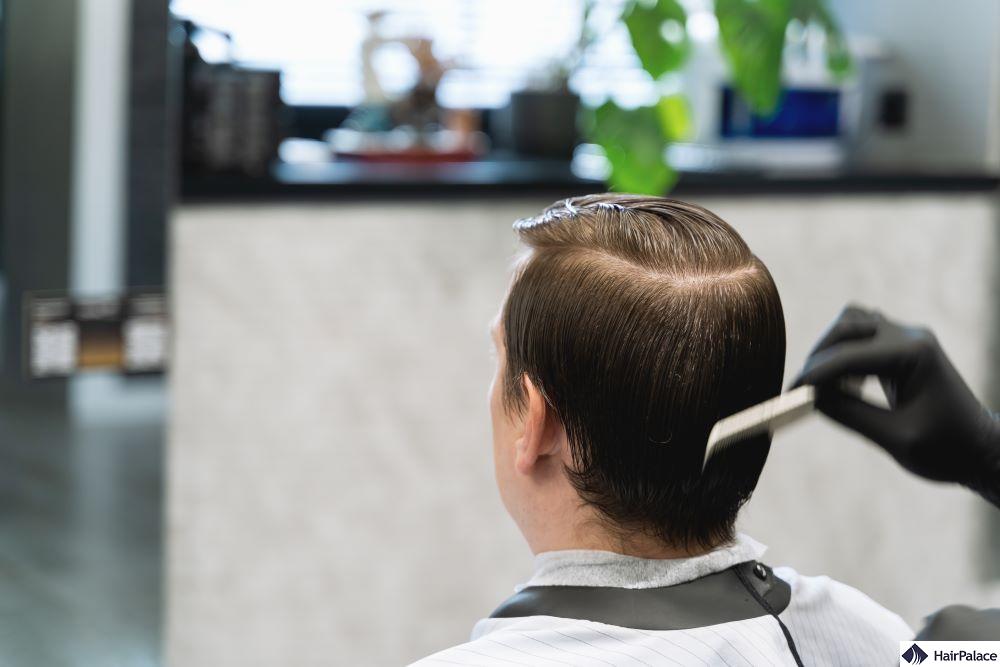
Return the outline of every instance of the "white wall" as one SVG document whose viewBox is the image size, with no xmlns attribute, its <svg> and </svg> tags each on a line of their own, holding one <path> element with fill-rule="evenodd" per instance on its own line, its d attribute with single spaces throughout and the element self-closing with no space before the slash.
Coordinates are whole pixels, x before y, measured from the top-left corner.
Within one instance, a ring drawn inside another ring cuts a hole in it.
<svg viewBox="0 0 1000 667">
<path fill-rule="evenodd" d="M 962 0 L 944 3 L 935 0 L 831 0 L 830 5 L 848 34 L 873 36 L 884 40 L 900 57 L 910 93 L 910 117 L 905 154 L 910 165 L 945 170 L 1000 170 L 1000 4 L 994 0 Z"/>
<path fill-rule="evenodd" d="M 486 328 L 500 300 L 513 247 L 512 220 L 538 211 L 547 201 L 525 199 L 505 202 L 341 204 L 187 207 L 173 222 L 172 288 L 176 326 L 168 464 L 168 659 L 170 665 L 396 665 L 466 638 L 473 622 L 493 609 L 529 571 L 530 556 L 500 505 L 493 486 L 485 395 L 491 371 Z M 996 334 L 998 220 L 995 203 L 985 195 L 721 198 L 703 202 L 737 226 L 774 273 L 786 307 L 789 337 L 788 372 L 793 372 L 820 331 L 848 299 L 878 305 L 898 317 L 931 323 L 974 389 L 982 393 L 989 379 L 989 339 Z M 988 598 L 981 575 L 986 509 L 968 493 L 911 479 L 873 448 L 818 417 L 781 435 L 742 526 L 772 547 L 768 561 L 842 578 L 916 623 L 922 614 L 950 602 Z"/>
<path fill-rule="evenodd" d="M 494 492 L 485 395 L 491 372 L 487 326 L 498 306 L 513 245 L 509 222 L 538 203 L 412 207 L 408 205 L 249 207 L 182 210 L 173 227 L 172 266 L 176 345 L 173 364 L 168 471 L 168 662 L 172 665 L 397 665 L 466 637 L 473 621 L 511 593 L 511 586 L 529 571 L 530 557 Z"/>
</svg>

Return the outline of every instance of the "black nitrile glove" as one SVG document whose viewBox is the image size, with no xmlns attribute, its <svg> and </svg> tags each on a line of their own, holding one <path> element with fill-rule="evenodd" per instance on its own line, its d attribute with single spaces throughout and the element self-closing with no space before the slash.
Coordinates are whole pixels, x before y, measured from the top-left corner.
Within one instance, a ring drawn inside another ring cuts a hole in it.
<svg viewBox="0 0 1000 667">
<path fill-rule="evenodd" d="M 1000 508 L 1000 420 L 980 404 L 950 362 L 930 330 L 900 325 L 875 312 L 850 305 L 843 311 L 811 353 L 794 384 L 812 384 L 817 386 L 817 408 L 831 418 L 873 440 L 908 470 L 927 479 L 961 483 L 982 494 L 988 500 Z M 845 379 L 878 375 L 889 402 L 889 409 L 873 406 L 842 388 Z"/>
</svg>

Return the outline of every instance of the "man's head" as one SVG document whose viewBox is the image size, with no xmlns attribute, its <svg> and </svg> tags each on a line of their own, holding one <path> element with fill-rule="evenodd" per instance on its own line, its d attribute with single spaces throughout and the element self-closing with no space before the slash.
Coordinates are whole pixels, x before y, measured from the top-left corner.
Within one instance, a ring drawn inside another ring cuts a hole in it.
<svg viewBox="0 0 1000 667">
<path fill-rule="evenodd" d="M 627 543 L 636 536 L 686 552 L 701 551 L 731 538 L 737 512 L 753 491 L 770 447 L 770 437 L 760 436 L 713 458 L 703 475 L 701 465 L 708 434 L 715 421 L 780 392 L 785 350 L 784 320 L 779 296 L 768 270 L 731 226 L 700 206 L 662 198 L 608 194 L 560 201 L 538 216 L 514 224 L 527 252 L 518 264 L 494 334 L 499 364 L 491 395 L 497 479 L 504 502 L 536 552 L 588 543 L 584 533 L 593 530 Z"/>
</svg>

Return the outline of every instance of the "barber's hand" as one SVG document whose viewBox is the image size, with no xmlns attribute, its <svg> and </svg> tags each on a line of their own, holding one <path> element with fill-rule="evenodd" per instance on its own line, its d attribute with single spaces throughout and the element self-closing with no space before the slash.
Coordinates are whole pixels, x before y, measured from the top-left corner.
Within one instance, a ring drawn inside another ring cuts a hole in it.
<svg viewBox="0 0 1000 667">
<path fill-rule="evenodd" d="M 932 333 L 927 329 L 904 326 L 891 321 L 876 312 L 850 306 L 844 310 L 812 352 L 795 383 L 817 385 L 817 408 L 831 418 L 873 440 L 911 472 L 931 480 L 956 482 L 969 486 L 1000 507 L 1000 420 L 981 405 L 952 365 Z M 844 379 L 878 375 L 889 402 L 889 409 L 874 406 L 843 389 Z"/>
</svg>

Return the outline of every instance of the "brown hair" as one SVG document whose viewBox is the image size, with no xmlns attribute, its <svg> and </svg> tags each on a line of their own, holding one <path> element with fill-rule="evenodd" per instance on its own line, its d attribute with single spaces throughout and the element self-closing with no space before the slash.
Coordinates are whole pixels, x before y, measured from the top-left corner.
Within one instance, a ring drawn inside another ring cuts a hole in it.
<svg viewBox="0 0 1000 667">
<path fill-rule="evenodd" d="M 715 421 L 780 392 L 786 347 L 781 300 L 768 270 L 731 226 L 701 206 L 664 198 L 606 194 L 560 200 L 537 217 L 517 221 L 514 227 L 529 251 L 516 270 L 502 314 L 507 361 L 503 394 L 508 411 L 524 409 L 523 376 L 530 378 L 567 430 L 573 462 L 566 472 L 583 500 L 597 508 L 610 526 L 623 532 L 640 531 L 673 545 L 708 547 L 732 539 L 736 515 L 755 487 L 769 449 L 770 437 L 761 435 L 714 458 L 702 475 L 701 464 L 709 431 Z"/>
</svg>

